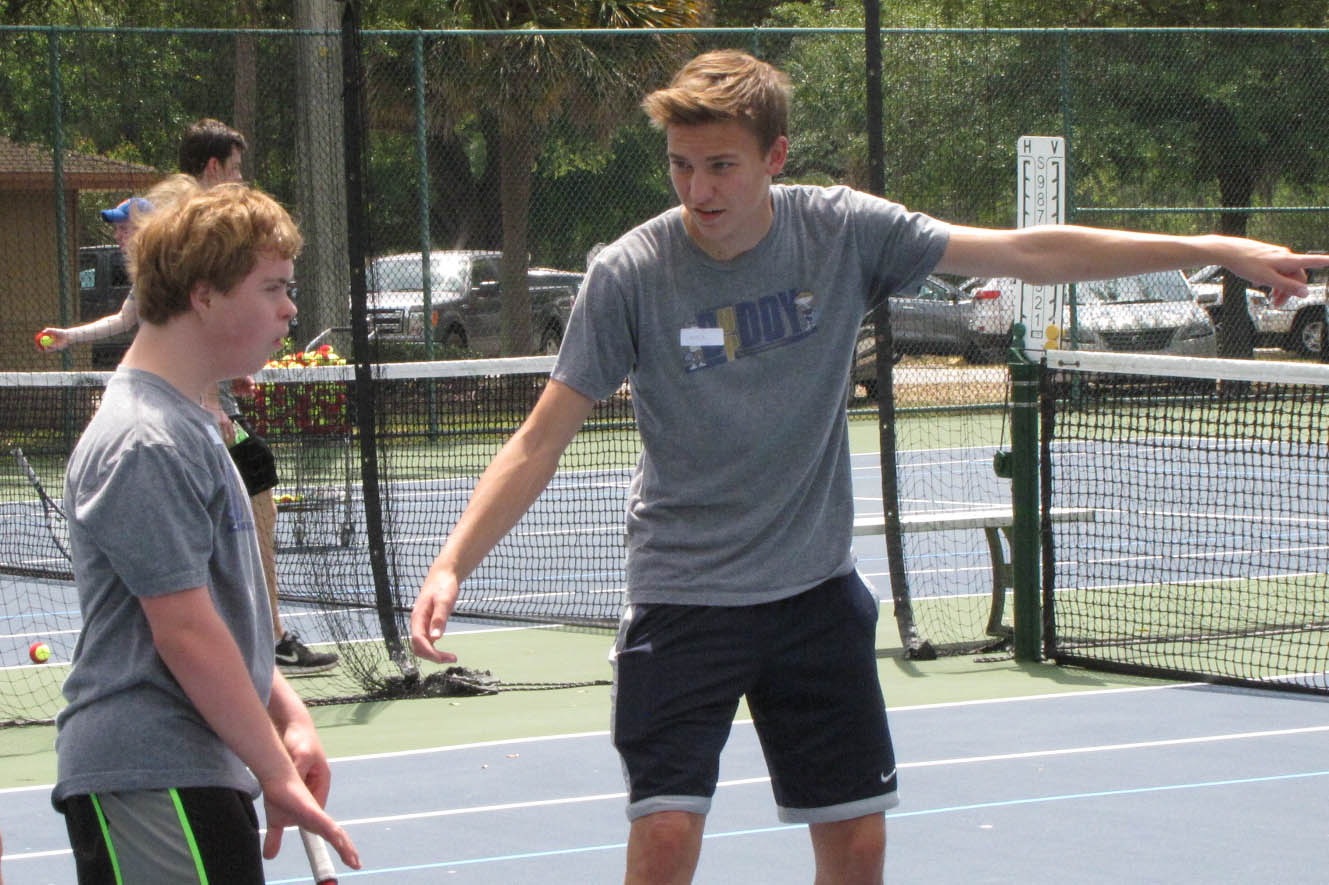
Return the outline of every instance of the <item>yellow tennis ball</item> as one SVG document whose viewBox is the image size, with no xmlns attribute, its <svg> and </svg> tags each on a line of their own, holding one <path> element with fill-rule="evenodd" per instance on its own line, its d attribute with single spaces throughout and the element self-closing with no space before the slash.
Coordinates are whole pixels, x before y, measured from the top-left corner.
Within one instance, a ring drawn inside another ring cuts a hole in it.
<svg viewBox="0 0 1329 885">
<path fill-rule="evenodd" d="M 39 341 L 40 345 L 44 348 L 51 346 L 55 341 L 54 337 L 48 334 L 40 336 Z"/>
<path fill-rule="evenodd" d="M 29 649 L 29 655 L 31 660 L 35 663 L 44 663 L 49 660 L 51 653 L 50 648 L 43 642 L 39 641 L 32 644 Z"/>
</svg>

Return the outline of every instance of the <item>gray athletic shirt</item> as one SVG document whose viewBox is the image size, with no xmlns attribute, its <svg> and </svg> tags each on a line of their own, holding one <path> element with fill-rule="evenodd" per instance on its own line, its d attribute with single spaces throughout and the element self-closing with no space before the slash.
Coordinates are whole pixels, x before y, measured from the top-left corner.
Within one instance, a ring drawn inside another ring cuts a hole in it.
<svg viewBox="0 0 1329 885">
<path fill-rule="evenodd" d="M 211 414 L 156 375 L 122 366 L 109 381 L 103 402 L 69 458 L 64 494 L 83 626 L 63 690 L 68 704 L 57 717 L 58 778 L 52 800 L 90 792 L 198 786 L 229 787 L 257 795 L 258 782 L 204 721 L 157 654 L 139 598 L 159 596 L 199 586 L 209 586 L 214 606 L 236 639 L 259 697 L 267 704 L 275 659 L 271 619 L 249 500 Z"/>
<path fill-rule="evenodd" d="M 873 297 L 915 289 L 939 261 L 948 240 L 949 226 L 894 203 L 843 187 L 773 186 L 774 225 L 758 245 L 729 262 L 711 259 L 687 236 L 677 207 L 637 227 L 603 250 L 589 269 L 573 309 L 552 377 L 593 399 L 607 398 L 627 377 L 644 448 L 632 479 L 627 505 L 627 577 L 629 602 L 744 606 L 788 597 L 851 570 L 853 506 L 846 417 L 849 377 L 858 329 Z"/>
</svg>

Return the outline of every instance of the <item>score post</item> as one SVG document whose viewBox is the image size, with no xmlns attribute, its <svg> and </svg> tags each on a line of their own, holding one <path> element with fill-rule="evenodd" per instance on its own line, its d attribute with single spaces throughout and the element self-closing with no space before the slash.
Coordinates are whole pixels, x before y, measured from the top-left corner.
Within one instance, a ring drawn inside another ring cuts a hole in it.
<svg viewBox="0 0 1329 885">
<path fill-rule="evenodd" d="M 1017 143 L 1017 168 L 1018 226 L 1022 228 L 1038 225 L 1064 223 L 1066 166 L 1065 139 L 1058 137 L 1022 136 Z M 1021 281 L 1015 321 L 1024 328 L 1023 350 L 1026 358 L 1037 361 L 1047 349 L 1058 349 L 1065 330 L 1065 308 L 1067 286 L 1063 285 L 1035 286 Z"/>
</svg>

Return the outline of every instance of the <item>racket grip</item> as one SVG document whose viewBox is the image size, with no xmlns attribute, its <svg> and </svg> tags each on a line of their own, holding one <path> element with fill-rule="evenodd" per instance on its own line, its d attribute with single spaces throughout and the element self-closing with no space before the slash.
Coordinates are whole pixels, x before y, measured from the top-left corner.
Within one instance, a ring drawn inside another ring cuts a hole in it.
<svg viewBox="0 0 1329 885">
<path fill-rule="evenodd" d="M 337 876 L 328 847 L 322 838 L 300 827 L 299 832 L 313 875 L 315 885 L 337 885 Z"/>
</svg>

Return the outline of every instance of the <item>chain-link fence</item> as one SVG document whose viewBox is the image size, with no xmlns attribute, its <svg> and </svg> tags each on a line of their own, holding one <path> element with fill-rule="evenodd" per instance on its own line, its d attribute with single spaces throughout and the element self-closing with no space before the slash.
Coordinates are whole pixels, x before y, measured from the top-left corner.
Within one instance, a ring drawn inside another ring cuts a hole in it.
<svg viewBox="0 0 1329 885">
<path fill-rule="evenodd" d="M 344 71 L 342 34 L 334 31 L 171 31 L 0 27 L 0 282 L 0 358 L 6 371 L 108 368 L 128 339 L 48 353 L 35 348 L 32 336 L 44 326 L 70 327 L 116 311 L 127 289 L 102 211 L 176 170 L 180 133 L 201 116 L 221 119 L 245 134 L 244 175 L 289 206 L 308 243 L 297 264 L 300 315 L 293 350 L 315 340 L 350 356 L 352 254 L 366 255 L 367 323 L 373 361 L 390 362 L 553 352 L 590 253 L 673 203 L 660 133 L 650 127 L 636 104 L 693 53 L 722 46 L 745 49 L 789 71 L 795 85 L 788 181 L 867 186 L 864 37 L 860 30 L 717 29 L 682 31 L 363 32 L 353 69 Z M 1006 227 L 1015 221 L 1015 151 L 1023 134 L 1062 136 L 1069 147 L 1068 221 L 1182 233 L 1237 232 L 1313 251 L 1329 243 L 1329 32 L 1317 30 L 888 30 L 882 34 L 884 165 L 888 195 L 912 208 L 960 223 Z M 890 300 L 901 507 L 927 510 L 962 492 L 968 501 L 1009 502 L 1008 489 L 989 467 L 1006 440 L 1004 366 L 1015 292 L 1006 281 L 936 279 L 915 295 Z M 1201 354 L 1318 356 L 1323 325 L 1324 282 L 1304 301 L 1277 308 L 1260 292 L 1210 269 L 1196 268 L 1190 286 L 1178 276 L 1077 289 L 1076 336 L 1081 347 Z M 936 532 L 906 538 L 913 595 L 973 598 L 974 612 L 957 614 L 957 639 L 986 621 L 993 580 L 981 536 L 939 545 Z M 313 458 L 324 489 L 359 482 L 354 452 L 273 431 L 286 472 Z M 875 340 L 868 330 L 862 340 L 853 407 L 873 409 Z M 349 505 L 328 535 L 339 545 L 361 529 L 361 505 Z M 346 130 L 347 75 L 364 96 L 363 129 Z M 33 429 L 31 415 L 10 413 L 0 431 L 8 450 Z M 936 486 L 937 464 L 959 465 L 974 477 L 960 489 Z M 317 510 L 292 487 L 284 531 Z M 394 591 L 399 609 L 413 598 L 419 577 L 404 573 Z M 364 195 L 363 224 L 348 224 L 348 190 Z M 351 137 L 363 155 L 363 171 L 344 159 Z M 44 476 L 57 483 L 62 458 L 52 451 Z M 443 394 L 455 404 L 479 394 Z M 303 584 L 315 575 L 282 571 Z M 13 495 L 28 482 L 15 471 Z"/>
<path fill-rule="evenodd" d="M 1025 134 L 1064 135 L 1070 148 L 1069 221 L 1180 232 L 1233 231 L 1313 250 L 1329 240 L 1325 86 L 1329 34 L 1321 31 L 903 31 L 884 33 L 884 165 L 889 195 L 915 209 L 962 223 L 1007 226 L 1014 220 L 1014 145 Z M 521 291 L 527 265 L 580 272 L 590 249 L 672 204 L 659 136 L 635 107 L 643 93 L 694 52 L 723 44 L 751 50 L 790 71 L 796 86 L 788 180 L 865 186 L 867 164 L 862 33 L 844 29 L 572 32 L 368 32 L 363 35 L 368 206 L 365 251 L 375 256 L 439 249 L 493 250 L 500 284 Z M 3 283 L 8 306 L 0 337 L 5 368 L 23 371 L 88 365 L 94 352 L 82 348 L 56 359 L 31 347 L 32 332 L 46 324 L 86 322 L 114 303 L 92 271 L 92 248 L 112 241 L 97 213 L 175 169 L 179 135 L 194 118 L 217 117 L 248 138 L 245 175 L 293 208 L 310 243 L 301 259 L 301 337 L 348 325 L 341 45 L 339 33 L 272 31 L 129 31 L 9 28 L 0 31 L 7 68 L 0 90 L 0 189 L 5 195 Z M 1226 325 L 1219 350 L 1238 355 L 1253 345 L 1312 350 L 1298 311 L 1273 311 L 1255 291 L 1221 316 L 1223 278 L 1218 274 L 1198 280 L 1200 300 Z M 384 331 L 379 339 L 413 358 L 435 343 L 478 355 L 538 350 L 544 330 L 517 310 L 503 320 L 519 328 L 470 330 L 459 320 L 432 330 Z M 980 355 L 973 342 L 935 341 L 925 347 Z"/>
</svg>

